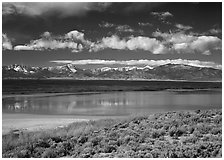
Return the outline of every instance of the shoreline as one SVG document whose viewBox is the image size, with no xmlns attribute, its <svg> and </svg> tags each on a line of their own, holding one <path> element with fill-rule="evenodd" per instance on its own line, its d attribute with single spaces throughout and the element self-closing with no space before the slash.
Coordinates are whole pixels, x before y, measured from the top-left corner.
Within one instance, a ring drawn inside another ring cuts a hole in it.
<svg viewBox="0 0 224 160">
<path fill-rule="evenodd" d="M 3 135 L 7 134 L 11 131 L 13 130 L 32 131 L 44 130 L 49 129 L 53 129 L 59 127 L 65 127 L 70 124 L 77 122 L 83 122 L 93 120 L 108 119 L 106 118 L 117 119 L 122 118 L 122 116 L 94 116 L 74 115 L 45 115 L 31 114 L 11 113 L 3 113 L 2 116 L 2 133 Z"/>
<path fill-rule="evenodd" d="M 144 81 L 148 82 L 152 81 L 159 82 L 199 82 L 199 83 L 201 82 L 222 83 L 222 80 L 207 81 L 205 80 L 180 80 L 164 79 L 82 79 L 66 78 L 40 78 L 42 79 L 34 78 L 4 78 L 1 80 L 66 80 L 83 81 Z"/>
<path fill-rule="evenodd" d="M 3 113 L 2 116 L 2 134 L 4 135 L 8 133 L 13 130 L 33 131 L 43 130 L 55 128 L 59 126 L 65 126 L 69 124 L 74 122 L 87 121 L 88 119 L 75 118 L 70 116 L 66 116 L 48 115 L 44 115 L 24 114 L 20 114 L 12 113 L 14 114 L 7 113 Z"/>
<path fill-rule="evenodd" d="M 44 97 L 59 96 L 74 95 L 81 95 L 96 94 L 100 94 L 104 92 L 96 92 L 92 91 L 94 92 L 83 92 L 67 93 L 62 92 L 60 93 L 57 92 L 53 93 L 45 93 L 39 92 L 41 93 L 24 94 L 2 94 L 2 99 L 7 98 L 22 97 Z"/>
<path fill-rule="evenodd" d="M 111 90 L 103 91 L 96 91 L 78 92 L 71 92 L 66 93 L 62 92 L 48 93 L 44 92 L 27 94 L 16 93 L 18 94 L 2 94 L 2 99 L 8 98 L 23 97 L 47 97 L 58 96 L 75 95 L 84 95 L 95 94 L 99 94 L 119 92 L 151 92 L 149 91 L 154 92 L 164 91 L 171 92 L 186 92 L 191 91 L 195 92 L 200 91 L 218 91 L 218 92 L 222 91 L 222 88 L 205 88 L 199 89 L 201 88 L 197 88 L 193 89 L 166 89 L 160 90 L 162 89 L 154 90 L 121 90 L 123 91 L 117 90 L 118 91 L 114 90 L 110 91 Z"/>
</svg>

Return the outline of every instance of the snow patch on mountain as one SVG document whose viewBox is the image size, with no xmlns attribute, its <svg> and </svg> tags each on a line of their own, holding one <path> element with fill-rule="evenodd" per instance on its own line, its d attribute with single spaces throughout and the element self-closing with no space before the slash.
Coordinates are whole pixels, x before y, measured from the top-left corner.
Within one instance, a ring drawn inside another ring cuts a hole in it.
<svg viewBox="0 0 224 160">
<path fill-rule="evenodd" d="M 103 72 L 115 70 L 116 71 L 124 71 L 139 70 L 148 70 L 153 69 L 153 67 L 146 65 L 148 66 L 142 67 L 133 66 L 121 67 L 105 67 L 99 68 L 96 70 Z"/>
</svg>

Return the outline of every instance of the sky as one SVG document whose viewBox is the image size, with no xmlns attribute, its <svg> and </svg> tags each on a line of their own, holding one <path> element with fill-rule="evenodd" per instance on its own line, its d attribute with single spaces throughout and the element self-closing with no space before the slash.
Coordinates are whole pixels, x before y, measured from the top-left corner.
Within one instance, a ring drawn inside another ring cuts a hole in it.
<svg viewBox="0 0 224 160">
<path fill-rule="evenodd" d="M 16 64 L 20 64 L 32 66 L 48 66 L 63 65 L 69 63 L 85 68 L 110 66 L 153 65 L 160 65 L 168 63 L 173 63 L 205 66 L 217 68 L 221 68 L 222 60 L 222 6 L 221 2 L 203 2 L 199 3 L 185 2 L 128 2 L 110 2 L 104 3 L 100 2 L 53 2 L 2 2 L 2 65 Z"/>
</svg>

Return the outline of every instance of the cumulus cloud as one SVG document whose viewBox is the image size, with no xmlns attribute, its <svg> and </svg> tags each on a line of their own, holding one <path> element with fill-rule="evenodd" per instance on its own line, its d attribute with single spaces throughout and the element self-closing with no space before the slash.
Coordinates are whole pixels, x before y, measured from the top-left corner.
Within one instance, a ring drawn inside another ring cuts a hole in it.
<svg viewBox="0 0 224 160">
<path fill-rule="evenodd" d="M 5 35 L 3 32 L 2 37 L 2 49 L 5 50 L 12 50 L 12 45 L 11 41 L 8 37 L 6 33 Z"/>
<path fill-rule="evenodd" d="M 168 12 L 151 12 L 151 15 L 158 16 L 160 18 L 172 17 L 173 16 L 170 12 L 166 11 Z"/>
<path fill-rule="evenodd" d="M 10 2 L 4 2 L 2 6 L 3 10 L 2 11 L 3 15 L 14 14 L 22 14 L 30 16 L 31 16 L 52 15 L 56 13 L 60 16 L 81 16 L 86 14 L 87 12 L 92 10 L 101 11 L 105 10 L 107 7 L 111 5 L 111 3 L 101 3 L 103 2 L 96 3 L 90 2 L 86 3 L 76 2 L 69 3 L 69 2 L 62 3 L 58 2 L 20 2 L 14 3 Z"/>
<path fill-rule="evenodd" d="M 115 64 L 121 65 L 125 65 L 129 66 L 134 65 L 147 65 L 155 67 L 158 66 L 168 64 L 178 64 L 189 65 L 197 67 L 207 67 L 211 68 L 222 69 L 222 65 L 214 62 L 208 61 L 191 60 L 181 59 L 176 59 L 172 60 L 168 59 L 164 60 L 145 60 L 147 59 L 133 60 L 122 61 L 116 60 L 108 60 L 92 59 L 89 59 L 85 60 L 74 60 L 76 61 L 68 60 L 59 60 L 51 61 L 49 62 L 61 64 L 66 64 L 83 65 L 117 65 Z"/>
<path fill-rule="evenodd" d="M 91 52 L 94 51 L 94 52 L 108 48 L 114 49 L 125 50 L 143 50 L 148 51 L 154 54 L 160 54 L 176 52 L 179 53 L 200 53 L 206 55 L 210 55 L 215 50 L 221 50 L 221 41 L 222 40 L 217 37 L 211 36 L 198 36 L 189 34 L 185 34 L 185 32 L 184 31 L 173 33 L 172 32 L 168 33 L 163 33 L 159 31 L 157 31 L 153 33 L 154 38 L 139 36 L 136 37 L 132 36 L 125 39 L 125 38 L 122 39 L 116 35 L 112 35 L 111 37 L 106 37 L 102 38 L 102 40 L 95 43 L 91 43 L 89 51 Z M 162 40 L 158 40 L 158 36 L 162 38 Z"/>
<path fill-rule="evenodd" d="M 200 53 L 206 55 L 210 55 L 216 50 L 222 50 L 222 40 L 215 36 L 209 36 L 190 34 L 186 34 L 184 29 L 178 32 L 164 32 L 157 31 L 152 33 L 153 37 L 139 36 L 134 36 L 126 37 L 122 38 L 117 35 L 113 35 L 109 37 L 105 37 L 95 42 L 90 41 L 86 39 L 84 33 L 80 32 L 76 30 L 73 30 L 61 36 L 54 36 L 49 32 L 45 32 L 40 36 L 41 38 L 35 40 L 31 40 L 30 43 L 22 45 L 21 44 L 14 47 L 14 50 L 50 50 L 65 49 L 69 49 L 73 52 L 80 52 L 85 49 L 91 52 L 95 52 L 109 48 L 109 49 L 126 50 L 143 50 L 153 54 L 179 53 Z M 10 40 L 8 39 L 6 34 L 3 34 L 3 49 L 11 49 L 13 48 Z"/>
<path fill-rule="evenodd" d="M 221 40 L 219 38 L 211 36 L 200 36 L 195 39 L 195 40 L 188 42 L 178 43 L 174 44 L 174 46 L 173 48 L 178 52 L 185 52 L 190 53 L 199 52 L 206 55 L 210 55 L 213 49 L 214 50 L 221 50 Z"/>
<path fill-rule="evenodd" d="M 141 49 L 147 51 L 149 51 L 154 54 L 160 54 L 164 53 L 165 49 L 165 48 L 159 41 L 154 38 L 144 37 L 140 36 L 136 37 L 130 37 L 127 39 L 120 39 L 117 35 L 113 35 L 110 37 L 104 37 L 100 42 L 96 43 L 95 43 L 91 46 L 90 51 L 96 51 L 101 50 L 106 48 L 117 49 L 121 49 L 136 50 Z"/>
<path fill-rule="evenodd" d="M 139 36 L 137 37 L 131 37 L 127 42 L 127 48 L 130 50 L 135 50 L 140 49 L 152 52 L 154 54 L 160 54 L 164 53 L 165 47 L 159 42 L 161 41 L 159 41 L 154 38 L 151 38 Z"/>
<path fill-rule="evenodd" d="M 98 45 L 101 46 L 104 48 L 120 49 L 125 49 L 126 47 L 126 42 L 125 40 L 121 40 L 118 36 L 114 35 L 110 37 L 104 37 L 102 40 L 101 44 Z"/>
<path fill-rule="evenodd" d="M 175 25 L 178 29 L 183 30 L 189 30 L 193 28 L 194 27 L 188 26 L 190 25 L 177 24 Z"/>
<path fill-rule="evenodd" d="M 205 55 L 209 55 L 211 54 L 213 50 L 221 50 L 222 48 L 222 43 L 220 38 L 213 36 L 204 36 L 188 35 L 184 33 L 186 32 L 167 33 L 164 33 L 157 31 L 153 33 L 154 38 L 155 37 L 161 37 L 163 38 L 163 42 L 162 42 L 165 46 L 168 45 L 172 47 L 168 48 L 172 51 L 173 50 L 178 52 L 179 53 L 193 53 L 197 52 L 201 53 Z"/>
<path fill-rule="evenodd" d="M 115 27 L 115 30 L 119 32 L 143 32 L 141 31 L 136 31 L 132 28 L 131 27 L 131 26 L 124 24 L 126 25 L 120 25 L 107 22 L 105 22 L 103 21 L 100 25 L 99 23 L 99 27 L 104 28 L 110 28 Z"/>
<path fill-rule="evenodd" d="M 213 49 L 216 50 L 220 50 L 222 49 L 221 44 L 222 46 L 221 41 L 218 37 L 210 36 L 201 36 L 196 39 L 198 40 L 193 41 L 190 45 L 191 48 L 195 50 L 197 50 L 203 52 L 209 51 Z"/>
<path fill-rule="evenodd" d="M 119 25 L 107 22 L 104 22 L 104 21 L 100 24 L 99 25 L 100 27 L 105 28 L 110 28 L 115 27 L 116 30 L 120 32 L 134 32 L 134 28 L 133 30 L 129 25 Z"/>
<path fill-rule="evenodd" d="M 168 17 L 173 17 L 173 15 L 169 12 L 151 12 L 151 16 L 152 15 L 159 18 L 160 20 L 164 20 Z"/>
<path fill-rule="evenodd" d="M 134 32 L 134 30 L 128 25 L 118 25 L 116 28 L 117 31 L 122 32 Z"/>
<path fill-rule="evenodd" d="M 84 33 L 74 30 L 75 31 L 71 31 L 63 36 L 58 36 L 60 37 L 54 36 L 52 36 L 51 33 L 47 32 L 44 32 L 41 36 L 41 38 L 36 40 L 32 40 L 29 44 L 22 45 L 18 45 L 14 47 L 14 50 L 45 50 L 49 49 L 52 50 L 63 49 L 67 48 L 72 50 L 72 52 L 78 52 L 83 50 L 83 45 L 87 45 L 91 43 L 90 41 L 84 39 Z"/>
<path fill-rule="evenodd" d="M 80 41 L 84 43 L 90 43 L 88 41 L 84 39 L 84 33 L 80 32 L 76 30 L 72 31 L 71 31 L 66 34 L 65 33 L 65 38 L 69 40 L 76 41 Z"/>
<path fill-rule="evenodd" d="M 162 22 L 166 24 L 172 24 L 166 20 L 168 17 L 173 17 L 173 16 L 170 12 L 166 11 L 168 12 L 151 12 L 151 16 L 152 15 L 159 18 L 161 21 Z"/>
<path fill-rule="evenodd" d="M 210 28 L 209 33 L 214 34 L 218 34 L 222 33 L 222 30 L 220 29 L 213 29 L 215 28 L 211 29 Z"/>
<path fill-rule="evenodd" d="M 192 35 L 188 35 L 183 32 L 179 32 L 173 33 L 172 32 L 168 33 L 165 32 L 165 33 L 158 31 L 155 32 L 154 31 L 152 35 L 155 37 L 162 37 L 165 41 L 167 43 L 175 43 L 173 44 L 182 43 L 187 43 L 193 41 L 197 39 L 197 37 Z"/>
<path fill-rule="evenodd" d="M 103 23 L 99 24 L 100 27 L 107 28 L 115 27 L 117 25 L 107 22 L 101 22 Z"/>
<path fill-rule="evenodd" d="M 148 23 L 139 22 L 138 25 L 141 26 L 153 26 L 153 24 L 146 22 Z"/>
</svg>

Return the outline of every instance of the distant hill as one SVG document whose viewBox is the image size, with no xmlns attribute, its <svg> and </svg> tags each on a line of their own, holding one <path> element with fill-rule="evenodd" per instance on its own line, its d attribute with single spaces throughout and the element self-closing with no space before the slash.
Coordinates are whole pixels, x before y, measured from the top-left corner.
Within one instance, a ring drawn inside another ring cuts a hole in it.
<svg viewBox="0 0 224 160">
<path fill-rule="evenodd" d="M 50 67 L 33 67 L 15 64 L 11 65 L 2 67 L 2 71 L 3 79 L 23 79 L 21 78 L 30 79 L 28 78 L 35 79 L 60 78 L 81 79 L 114 79 L 119 80 L 117 79 L 133 80 L 137 79 L 154 80 L 173 80 L 208 81 L 222 81 L 222 70 L 218 69 L 203 67 L 197 67 L 188 65 L 178 64 L 168 64 L 155 67 L 150 66 L 140 67 L 130 66 L 132 67 L 122 67 L 114 68 L 106 67 L 94 69 L 82 69 L 78 68 L 72 64 L 68 64 L 60 66 Z"/>
</svg>

